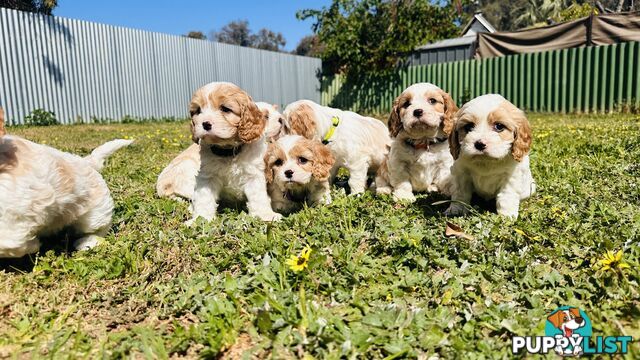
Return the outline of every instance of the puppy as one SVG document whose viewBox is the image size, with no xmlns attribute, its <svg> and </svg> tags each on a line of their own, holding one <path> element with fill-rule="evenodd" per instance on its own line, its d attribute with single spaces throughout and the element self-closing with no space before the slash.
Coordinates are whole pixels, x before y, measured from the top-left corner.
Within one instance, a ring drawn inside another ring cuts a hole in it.
<svg viewBox="0 0 640 360">
<path fill-rule="evenodd" d="M 306 138 L 321 141 L 329 147 L 336 160 L 331 172 L 331 179 L 334 179 L 339 167 L 346 167 L 349 171 L 350 175 L 348 183 L 352 194 L 358 194 L 364 192 L 369 174 L 375 174 L 388 152 L 388 147 L 391 142 L 388 131 L 382 122 L 372 118 L 362 116 L 352 112 L 340 110 L 320 105 L 308 100 L 300 100 L 287 106 L 284 111 L 285 122 L 284 127 L 285 133 L 300 135 Z"/>
<path fill-rule="evenodd" d="M 305 202 L 312 206 L 319 204 L 331 204 L 329 179 L 330 171 L 334 164 L 335 160 L 330 150 L 319 141 L 307 139 L 298 135 L 287 135 L 270 144 L 264 158 L 268 192 L 271 198 L 271 204 L 274 210 L 286 214 L 300 209 Z"/>
<path fill-rule="evenodd" d="M 188 200 L 192 200 L 197 175 L 200 168 L 200 146 L 196 143 L 194 143 L 176 157 L 170 163 L 161 173 L 158 178 L 156 186 L 156 190 L 159 197 L 182 198 Z M 283 117 L 277 110 L 277 105 L 273 105 L 263 102 L 257 102 L 256 104 L 261 111 L 268 116 L 266 131 L 266 138 L 270 141 L 281 136 L 282 128 L 284 121 Z"/>
<path fill-rule="evenodd" d="M 450 149 L 455 161 L 451 169 L 454 184 L 452 194 L 452 203 L 445 213 L 449 215 L 459 215 L 467 213 L 467 208 L 458 202 L 469 204 L 473 193 L 487 199 L 495 199 L 498 214 L 517 219 L 520 201 L 535 193 L 535 184 L 529 166 L 529 153 L 532 140 L 529 123 L 524 113 L 500 95 L 490 94 L 478 97 L 465 104 L 456 115 L 455 129 L 449 137 Z"/>
<path fill-rule="evenodd" d="M 69 226 L 77 237 L 73 245 L 78 250 L 91 248 L 97 244 L 100 238 L 106 235 L 110 227 L 114 205 L 108 187 L 99 173 L 103 166 L 105 159 L 119 149 L 132 143 L 132 140 L 116 140 L 108 142 L 97 148 L 88 156 L 84 158 L 31 142 L 15 136 L 5 135 L 3 111 L 0 111 L 0 257 L 18 257 L 37 252 L 40 247 L 39 237 L 53 235 Z"/>
<path fill-rule="evenodd" d="M 559 310 L 549 316 L 547 320 L 552 323 L 554 327 L 561 331 L 562 333 L 555 336 L 558 339 L 573 337 L 576 338 L 582 337 L 574 331 L 586 325 L 586 321 L 582 317 L 578 308 L 569 308 L 565 310 Z M 567 347 L 564 348 L 558 344 L 555 349 L 556 353 L 560 355 L 577 355 L 581 354 L 583 350 L 581 346 L 574 346 L 572 350 Z"/>
<path fill-rule="evenodd" d="M 249 95 L 233 83 L 214 82 L 200 88 L 194 93 L 190 105 L 192 140 L 200 145 L 200 168 L 196 178 L 192 204 L 191 208 L 193 216 L 191 223 L 200 216 L 209 221 L 215 217 L 219 201 L 246 202 L 249 214 L 267 221 L 278 220 L 281 216 L 272 210 L 266 187 L 264 156 L 267 147 L 265 129 L 267 121 L 267 115 L 260 111 Z"/>
<path fill-rule="evenodd" d="M 413 192 L 430 191 L 439 191 L 450 196 L 451 179 L 450 170 L 453 160 L 449 150 L 448 137 L 453 128 L 453 117 L 458 110 L 450 95 L 435 85 L 428 83 L 421 83 L 410 86 L 395 99 L 388 123 L 390 135 L 393 138 L 386 165 L 382 167 L 376 182 L 377 186 L 377 193 L 393 193 L 394 199 L 402 201 L 416 201 Z"/>
</svg>

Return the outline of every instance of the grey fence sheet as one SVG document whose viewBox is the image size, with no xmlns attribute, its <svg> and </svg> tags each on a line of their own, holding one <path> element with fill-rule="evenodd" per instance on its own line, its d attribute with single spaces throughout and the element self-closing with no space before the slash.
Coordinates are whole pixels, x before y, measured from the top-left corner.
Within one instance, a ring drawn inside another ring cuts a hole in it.
<svg viewBox="0 0 640 360">
<path fill-rule="evenodd" d="M 319 59 L 260 50 L 218 43 L 58 17 L 39 15 L 0 8 L 0 106 L 5 107 L 8 124 L 20 124 L 32 110 L 39 108 L 54 112 L 62 123 L 90 122 L 95 118 L 119 121 L 125 116 L 141 118 L 158 117 L 187 117 L 189 97 L 197 88 L 212 81 L 230 81 L 245 89 L 256 100 L 283 105 L 304 98 L 320 102 L 320 84 L 317 74 L 322 66 Z"/>
</svg>

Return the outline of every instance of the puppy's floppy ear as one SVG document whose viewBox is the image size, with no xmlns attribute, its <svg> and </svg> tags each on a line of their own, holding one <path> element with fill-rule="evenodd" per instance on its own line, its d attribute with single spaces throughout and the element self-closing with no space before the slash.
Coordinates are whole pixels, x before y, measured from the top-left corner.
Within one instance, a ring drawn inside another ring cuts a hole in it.
<svg viewBox="0 0 640 360">
<path fill-rule="evenodd" d="M 523 157 L 529 153 L 532 141 L 532 135 L 529 123 L 524 112 L 514 106 L 511 112 L 512 118 L 516 124 L 516 127 L 514 135 L 514 141 L 512 145 L 512 156 L 517 161 L 521 161 Z"/>
<path fill-rule="evenodd" d="M 461 110 L 456 113 L 456 114 L 452 116 L 452 129 L 449 135 L 448 140 L 449 144 L 450 152 L 454 159 L 457 160 L 459 156 L 460 152 L 460 146 L 459 131 L 456 127 L 456 124 L 461 114 L 460 115 Z"/>
<path fill-rule="evenodd" d="M 270 143 L 265 154 L 263 159 L 265 166 L 265 176 L 267 184 L 271 184 L 273 182 L 274 178 L 273 164 L 277 160 L 276 157 L 277 145 L 273 143 Z"/>
<path fill-rule="evenodd" d="M 443 132 L 448 135 L 453 131 L 455 122 L 455 115 L 458 110 L 458 108 L 449 93 L 440 90 L 442 96 L 444 101 L 444 117 L 442 123 Z"/>
<path fill-rule="evenodd" d="M 314 112 L 312 108 L 306 104 L 300 104 L 297 108 L 293 109 L 289 114 L 288 123 L 291 134 L 296 134 L 308 139 L 314 139 L 316 134 L 316 125 Z"/>
<path fill-rule="evenodd" d="M 576 317 L 581 317 L 580 310 L 577 308 L 569 308 L 569 312 L 575 316 Z"/>
<path fill-rule="evenodd" d="M 257 107 L 251 98 L 247 94 L 246 98 L 241 101 L 241 119 L 238 128 L 238 136 L 241 141 L 245 143 L 250 143 L 260 138 L 262 135 L 266 126 L 267 120 L 264 113 Z M 268 111 L 266 116 L 268 117 Z"/>
<path fill-rule="evenodd" d="M 547 320 L 553 324 L 555 328 L 559 328 L 562 324 L 564 319 L 564 315 L 565 315 L 562 310 L 559 310 L 554 313 L 549 316 L 548 316 Z"/>
<path fill-rule="evenodd" d="M 1 106 L 0 109 L 0 136 L 4 136 L 6 134 L 5 127 L 4 109 Z"/>
<path fill-rule="evenodd" d="M 393 103 L 393 107 L 388 119 L 387 123 L 391 137 L 396 137 L 402 129 L 402 123 L 400 117 L 400 103 L 402 96 L 402 94 L 395 99 Z"/>
<path fill-rule="evenodd" d="M 328 179 L 330 175 L 330 171 L 336 161 L 330 149 L 318 141 L 313 141 L 312 149 L 314 153 L 314 161 L 313 165 L 312 172 L 313 177 L 320 181 L 324 181 Z"/>
</svg>

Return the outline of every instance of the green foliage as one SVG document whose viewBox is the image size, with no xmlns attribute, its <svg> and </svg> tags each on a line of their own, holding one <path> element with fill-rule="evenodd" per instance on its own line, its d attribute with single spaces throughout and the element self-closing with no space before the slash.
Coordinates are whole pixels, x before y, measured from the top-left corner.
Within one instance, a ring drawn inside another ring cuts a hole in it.
<svg viewBox="0 0 640 360">
<path fill-rule="evenodd" d="M 24 121 L 25 125 L 36 126 L 48 126 L 60 124 L 56 118 L 54 113 L 43 109 L 34 109 L 30 114 L 25 117 Z"/>
<path fill-rule="evenodd" d="M 592 15 L 590 14 L 597 15 L 598 13 L 597 9 L 589 3 L 584 3 L 580 4 L 574 1 L 571 5 L 566 8 L 560 10 L 557 15 L 552 18 L 556 22 L 562 22 L 576 20 L 585 17 Z"/>
<path fill-rule="evenodd" d="M 331 5 L 320 10 L 307 9 L 297 12 L 298 19 L 315 19 L 313 29 L 323 47 L 321 54 L 326 74 L 343 73 L 354 76 L 366 73 L 381 73 L 394 68 L 418 46 L 435 40 L 456 36 L 459 30 L 455 23 L 457 16 L 454 8 L 448 3 L 444 6 L 437 5 L 427 0 L 396 0 L 392 1 L 378 0 L 334 0 Z"/>
<path fill-rule="evenodd" d="M 56 8 L 58 4 L 58 0 L 0 0 L 0 7 L 13 9 L 17 10 L 51 15 L 54 8 Z"/>
<path fill-rule="evenodd" d="M 206 40 L 206 36 L 203 32 L 199 31 L 190 31 L 185 35 L 183 36 L 194 39 L 202 40 Z"/>
<path fill-rule="evenodd" d="M 529 115 L 533 129 L 532 171 L 538 185 L 538 194 L 522 203 L 519 220 L 507 220 L 476 206 L 472 215 L 451 220 L 475 239 L 446 238 L 443 234 L 447 219 L 440 214 L 448 204 L 434 204 L 444 197 L 422 194 L 414 205 L 395 204 L 389 197 L 347 196 L 335 186 L 332 205 L 302 210 L 271 226 L 250 217 L 241 209 L 222 208 L 217 220 L 190 228 L 182 224 L 188 217 L 188 203 L 155 197 L 155 181 L 162 168 L 191 143 L 187 122 L 15 129 L 15 134 L 74 153 L 86 154 L 104 141 L 125 136 L 137 139 L 133 145 L 114 154 L 102 172 L 115 200 L 113 227 L 102 243 L 93 250 L 68 254 L 64 235 L 47 239 L 45 250 L 20 264 L 3 262 L 0 272 L 0 355 L 21 358 L 214 358 L 222 353 L 273 358 L 458 358 L 481 359 L 511 358 L 511 336 L 543 335 L 546 316 L 559 305 L 580 306 L 594 323 L 594 335 L 629 335 L 639 339 L 640 269 L 640 202 L 638 187 L 640 148 L 640 119 L 631 115 Z M 619 272 L 595 270 L 594 265 L 607 250 L 623 250 L 623 260 L 632 267 Z M 307 246 L 313 248 L 306 271 L 292 273 L 283 262 Z M 640 348 L 633 342 L 630 358 L 636 357 Z"/>
<path fill-rule="evenodd" d="M 322 52 L 323 47 L 316 35 L 310 35 L 302 38 L 299 42 L 295 49 L 294 48 L 293 54 L 304 56 L 319 57 Z"/>
<path fill-rule="evenodd" d="M 283 35 L 275 32 L 266 28 L 260 29 L 257 33 L 253 33 L 247 20 L 236 20 L 229 23 L 216 32 L 212 32 L 209 38 L 215 41 L 230 44 L 272 51 L 282 51 L 282 48 L 286 45 L 286 41 Z"/>
</svg>

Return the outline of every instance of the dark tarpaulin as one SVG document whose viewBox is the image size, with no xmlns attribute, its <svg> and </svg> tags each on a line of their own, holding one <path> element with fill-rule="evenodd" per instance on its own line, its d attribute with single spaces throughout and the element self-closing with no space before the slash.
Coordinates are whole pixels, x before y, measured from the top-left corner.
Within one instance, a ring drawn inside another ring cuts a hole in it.
<svg viewBox="0 0 640 360">
<path fill-rule="evenodd" d="M 605 45 L 622 42 L 635 41 L 640 41 L 640 13 L 633 14 L 612 14 L 595 16 L 593 20 L 592 35 L 592 45 Z"/>
<path fill-rule="evenodd" d="M 640 13 L 612 14 L 587 17 L 572 21 L 538 28 L 514 32 L 478 33 L 478 40 L 476 58 L 488 58 L 516 54 L 547 51 L 591 45 L 603 45 L 629 41 L 640 41 Z"/>
</svg>

